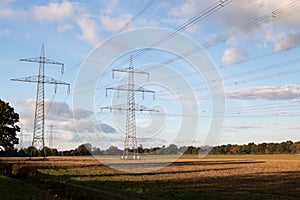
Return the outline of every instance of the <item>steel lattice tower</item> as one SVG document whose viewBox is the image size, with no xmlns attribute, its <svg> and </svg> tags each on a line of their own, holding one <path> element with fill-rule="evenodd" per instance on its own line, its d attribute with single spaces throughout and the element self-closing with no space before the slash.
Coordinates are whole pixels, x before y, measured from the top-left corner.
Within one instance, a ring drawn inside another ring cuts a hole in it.
<svg viewBox="0 0 300 200">
<path fill-rule="evenodd" d="M 20 59 L 20 61 L 30 62 L 34 62 L 39 63 L 39 69 L 38 76 L 32 76 L 24 78 L 12 79 L 12 81 L 31 82 L 37 83 L 36 99 L 35 110 L 34 122 L 33 135 L 32 146 L 42 150 L 43 157 L 46 157 L 45 148 L 45 92 L 45 84 L 55 84 L 55 93 L 57 85 L 68 85 L 68 93 L 70 90 L 70 84 L 65 82 L 59 81 L 45 75 L 45 64 L 61 65 L 61 74 L 63 74 L 64 68 L 64 64 L 47 58 L 45 56 L 44 43 L 42 46 L 40 57 L 30 58 L 24 59 Z"/>
<path fill-rule="evenodd" d="M 106 88 L 106 96 L 107 94 L 107 90 L 127 91 L 127 104 L 125 105 L 103 107 L 100 109 L 107 109 L 111 111 L 114 110 L 123 110 L 127 111 L 126 120 L 126 133 L 124 143 L 123 155 L 122 158 L 125 159 L 139 159 L 138 151 L 138 147 L 136 133 L 136 111 L 147 111 L 151 112 L 153 111 L 158 112 L 158 110 L 148 108 L 144 106 L 140 105 L 136 105 L 135 100 L 135 92 L 142 92 L 144 98 L 144 93 L 152 93 L 154 98 L 155 91 L 149 90 L 142 87 L 135 87 L 134 74 L 142 74 L 147 75 L 149 81 L 149 73 L 135 69 L 133 66 L 132 55 L 130 58 L 130 64 L 128 68 L 120 69 L 113 69 L 113 78 L 114 76 L 114 72 L 119 72 L 128 73 L 128 82 L 127 86 L 122 86 L 112 87 Z"/>
<path fill-rule="evenodd" d="M 49 148 L 53 148 L 53 139 L 54 141 L 53 134 L 53 124 L 50 125 L 49 139 Z"/>
<path fill-rule="evenodd" d="M 137 146 L 136 131 L 136 127 L 135 108 L 135 100 L 134 81 L 134 73 L 132 61 L 131 57 L 130 64 L 130 65 L 128 69 L 128 82 L 127 101 L 127 105 L 129 109 L 127 109 L 126 126 L 126 134 L 124 144 L 125 156 L 128 155 L 128 152 L 130 148 L 132 148 L 134 152 L 132 153 L 136 154 Z"/>
</svg>

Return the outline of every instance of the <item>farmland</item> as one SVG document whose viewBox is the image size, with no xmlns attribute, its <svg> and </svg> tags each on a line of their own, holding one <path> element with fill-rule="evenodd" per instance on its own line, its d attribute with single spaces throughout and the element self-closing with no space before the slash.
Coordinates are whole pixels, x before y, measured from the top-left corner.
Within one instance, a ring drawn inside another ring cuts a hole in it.
<svg viewBox="0 0 300 200">
<path fill-rule="evenodd" d="M 8 176 L 0 176 L 0 182 L 1 190 L 0 199 L 36 199 L 40 199 L 41 194 L 44 199 L 121 199 L 125 198 L 134 199 L 235 199 L 300 199 L 300 155 L 238 155 L 232 156 L 228 155 L 226 156 L 209 156 L 200 159 L 195 156 L 186 156 L 182 157 L 172 164 L 152 172 L 133 173 L 121 171 L 111 168 L 101 163 L 93 157 L 49 157 L 45 160 L 22 158 L 1 158 L 1 169 L 3 174 Z M 131 168 L 147 163 L 155 164 L 164 161 L 163 159 L 156 161 L 155 159 L 149 160 L 144 159 L 137 161 L 125 161 Z M 110 166 L 124 165 L 124 162 L 117 158 L 112 158 Z M 16 180 L 14 188 L 4 187 L 8 181 L 12 183 Z M 20 189 L 18 193 L 13 193 L 9 190 L 15 190 L 20 187 L 24 187 L 24 184 L 28 190 Z M 32 192 L 31 196 L 27 193 Z M 22 196 L 23 192 L 27 194 Z"/>
</svg>

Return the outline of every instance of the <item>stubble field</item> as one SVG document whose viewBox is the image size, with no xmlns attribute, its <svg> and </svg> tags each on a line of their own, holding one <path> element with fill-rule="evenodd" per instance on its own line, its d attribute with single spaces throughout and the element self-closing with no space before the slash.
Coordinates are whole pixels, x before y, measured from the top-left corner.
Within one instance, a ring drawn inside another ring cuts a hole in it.
<svg viewBox="0 0 300 200">
<path fill-rule="evenodd" d="M 77 199 L 300 199 L 300 155 L 272 155 L 256 156 L 247 155 L 243 156 L 210 156 L 200 159 L 194 156 L 186 156 L 179 159 L 170 165 L 153 172 L 135 173 L 130 173 L 116 170 L 101 163 L 96 159 L 92 157 L 48 157 L 47 160 L 28 160 L 28 158 L 1 158 L 0 162 L 2 173 L 7 176 L 0 176 L 0 199 L 42 199 Z M 153 166 L 158 162 L 164 162 L 163 158 L 158 161 L 154 160 L 142 160 L 136 161 L 128 161 L 127 167 L 134 168 L 138 164 L 150 162 Z M 116 158 L 111 159 L 111 166 L 125 164 L 120 159 Z M 12 189 L 19 192 L 15 193 L 11 191 Z M 8 186 L 10 183 L 13 187 Z"/>
</svg>

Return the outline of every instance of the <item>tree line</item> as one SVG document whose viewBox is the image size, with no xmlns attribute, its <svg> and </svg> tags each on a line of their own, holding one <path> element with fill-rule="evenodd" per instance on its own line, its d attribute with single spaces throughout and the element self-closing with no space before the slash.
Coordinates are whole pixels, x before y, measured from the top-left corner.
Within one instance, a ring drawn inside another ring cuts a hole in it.
<svg viewBox="0 0 300 200">
<path fill-rule="evenodd" d="M 300 142 L 299 142 L 285 141 L 287 142 L 275 143 L 259 143 L 261 144 L 250 143 L 242 145 L 234 145 L 230 144 L 217 146 L 212 148 L 212 149 L 209 154 L 218 155 L 226 155 L 230 154 L 234 155 L 249 154 L 300 154 Z"/>
<path fill-rule="evenodd" d="M 261 144 L 250 143 L 242 145 L 233 144 L 221 145 L 213 147 L 207 146 L 201 147 L 189 146 L 185 146 L 179 147 L 175 144 L 171 144 L 166 147 L 166 146 L 150 148 L 143 148 L 141 144 L 137 150 L 139 154 L 152 155 L 176 155 L 180 154 L 193 155 L 203 154 L 216 155 L 239 155 L 252 154 L 256 155 L 261 154 L 300 154 L 300 142 L 285 141 L 287 142 L 275 143 L 259 143 Z M 76 156 L 99 155 L 122 155 L 124 151 L 115 146 L 110 146 L 108 149 L 102 150 L 96 147 L 92 147 L 92 145 L 88 143 L 89 144 L 83 144 L 72 150 L 59 151 L 55 148 L 43 147 L 45 148 L 39 150 L 32 146 L 27 148 L 17 149 L 12 149 L 4 151 L 0 151 L 0 156 L 43 156 L 44 151 L 47 156 Z"/>
</svg>

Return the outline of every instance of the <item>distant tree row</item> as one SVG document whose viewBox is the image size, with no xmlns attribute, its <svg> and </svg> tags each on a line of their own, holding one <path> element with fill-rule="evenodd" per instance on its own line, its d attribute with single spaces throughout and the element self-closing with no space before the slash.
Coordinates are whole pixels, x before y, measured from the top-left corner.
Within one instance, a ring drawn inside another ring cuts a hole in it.
<svg viewBox="0 0 300 200">
<path fill-rule="evenodd" d="M 119 149 L 116 147 L 112 146 L 105 150 L 101 150 L 98 148 L 94 147 L 93 148 L 91 144 L 83 144 L 72 150 L 59 151 L 55 148 L 51 148 L 45 147 L 44 148 L 39 150 L 36 148 L 31 146 L 27 148 L 9 150 L 3 151 L 0 150 L 0 156 L 18 156 L 27 157 L 31 156 L 34 157 L 39 156 L 43 156 L 45 151 L 46 156 L 78 156 L 97 155 L 122 155 L 123 151 Z"/>
<path fill-rule="evenodd" d="M 207 146 L 203 147 L 185 146 L 178 148 L 176 144 L 172 144 L 167 147 L 166 146 L 150 148 L 144 148 L 140 145 L 138 148 L 138 154 L 163 155 L 170 155 L 185 154 L 190 155 L 205 154 L 209 153 L 211 155 L 232 155 L 255 154 L 300 154 L 300 142 L 285 141 L 287 142 L 275 143 L 266 143 L 256 144 L 252 143 L 241 145 L 231 144 L 223 145 L 212 147 Z M 112 146 L 105 150 L 101 150 L 96 147 L 94 147 L 90 144 L 83 144 L 72 150 L 60 151 L 56 150 L 58 149 L 45 147 L 43 148 L 45 149 L 39 150 L 34 147 L 23 148 L 19 150 L 15 149 L 6 151 L 0 150 L 0 156 L 42 156 L 44 150 L 47 156 L 75 156 L 98 155 L 122 155 L 123 151 L 119 149 L 115 146 Z"/>
<path fill-rule="evenodd" d="M 230 144 L 213 147 L 211 151 L 210 150 L 210 154 L 219 155 L 223 155 L 230 154 L 234 155 L 241 154 L 300 154 L 300 142 L 296 142 L 294 143 L 291 141 L 285 141 L 287 142 L 275 143 L 266 143 L 256 144 L 252 143 L 241 145 L 234 145 Z"/>
</svg>

